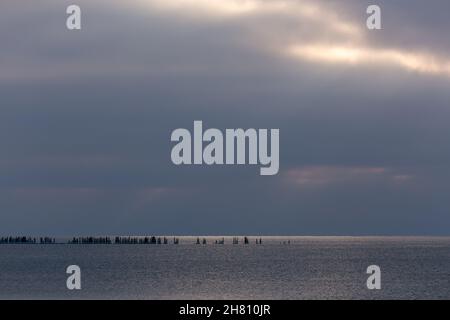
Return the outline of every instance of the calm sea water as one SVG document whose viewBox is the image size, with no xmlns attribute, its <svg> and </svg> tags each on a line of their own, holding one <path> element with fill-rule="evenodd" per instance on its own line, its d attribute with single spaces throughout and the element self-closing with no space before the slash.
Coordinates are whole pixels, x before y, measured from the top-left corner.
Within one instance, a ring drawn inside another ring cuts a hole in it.
<svg viewBox="0 0 450 320">
<path fill-rule="evenodd" d="M 194 245 L 196 238 L 182 237 L 179 245 L 0 245 L 0 299 L 56 298 L 62 299 L 233 299 L 450 299 L 450 238 L 428 238 L 292 237 L 288 238 L 264 237 L 262 245 L 256 245 L 252 237 L 249 245 L 231 245 L 231 238 L 226 238 L 226 245 L 213 245 L 212 241 L 221 237 L 209 237 L 207 245 Z M 82 271 L 82 290 L 70 291 L 66 289 L 66 267 L 72 264 L 79 265 Z M 382 274 L 382 290 L 368 290 L 366 286 L 366 267 L 373 264 L 380 265 Z M 290 239 L 291 245 L 281 244 Z"/>
</svg>

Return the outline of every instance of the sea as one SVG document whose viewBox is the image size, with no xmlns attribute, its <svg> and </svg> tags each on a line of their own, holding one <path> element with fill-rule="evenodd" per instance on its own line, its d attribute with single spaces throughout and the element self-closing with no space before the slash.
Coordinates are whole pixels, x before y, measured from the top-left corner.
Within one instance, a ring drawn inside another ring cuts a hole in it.
<svg viewBox="0 0 450 320">
<path fill-rule="evenodd" d="M 197 237 L 179 237 L 180 244 L 156 244 L 0 244 L 0 299 L 186 299 L 190 300 L 209 299 L 444 299 L 450 299 L 450 237 L 249 237 L 249 244 L 243 244 L 243 237 L 239 237 L 239 243 L 233 244 L 233 237 L 207 236 L 205 244 L 196 244 Z M 81 290 L 68 290 L 66 284 L 68 276 L 66 270 L 69 265 L 78 265 L 81 271 Z M 368 277 L 367 268 L 373 264 L 380 268 L 381 289 L 368 289 L 367 284 Z M 215 244 L 223 238 L 225 244 Z M 256 239 L 261 239 L 263 244 L 256 244 Z"/>
</svg>

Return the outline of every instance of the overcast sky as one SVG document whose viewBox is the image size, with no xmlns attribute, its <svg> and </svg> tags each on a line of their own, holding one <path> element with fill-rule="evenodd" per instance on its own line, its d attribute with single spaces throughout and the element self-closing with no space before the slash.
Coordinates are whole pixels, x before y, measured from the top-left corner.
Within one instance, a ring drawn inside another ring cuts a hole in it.
<svg viewBox="0 0 450 320">
<path fill-rule="evenodd" d="M 72 1 L 1 0 L 0 13 L 0 234 L 68 235 L 79 234 L 186 234 L 347 235 L 450 235 L 450 37 L 450 1 L 398 0 L 394 1 L 184 0 L 78 0 L 82 13 L 82 31 L 67 31 L 65 9 Z M 173 166 L 170 157 L 170 133 L 177 128 L 192 128 L 194 120 L 203 120 L 204 128 L 280 128 L 280 172 L 274 176 L 259 176 L 259 166 Z M 370 31 L 365 28 L 367 5 L 377 3 L 382 9 L 382 30 Z"/>
</svg>

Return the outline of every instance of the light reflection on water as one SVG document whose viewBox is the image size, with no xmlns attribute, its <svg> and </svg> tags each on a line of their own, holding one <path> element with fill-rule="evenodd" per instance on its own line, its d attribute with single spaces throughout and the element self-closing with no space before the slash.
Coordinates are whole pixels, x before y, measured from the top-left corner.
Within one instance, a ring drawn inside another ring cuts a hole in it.
<svg viewBox="0 0 450 320">
<path fill-rule="evenodd" d="M 72 298 L 129 299 L 318 299 L 443 298 L 450 299 L 450 238 L 317 237 L 263 237 L 263 245 L 255 245 L 255 237 L 250 237 L 250 245 L 242 244 L 232 245 L 231 237 L 226 237 L 226 245 L 213 245 L 214 241 L 223 237 L 207 237 L 208 245 L 195 245 L 196 237 L 180 237 L 181 245 L 0 245 L 0 298 L 47 298 L 68 299 Z M 80 265 L 82 272 L 82 291 L 67 291 L 65 268 L 71 264 Z M 377 291 L 366 289 L 366 267 L 372 264 L 380 265 L 382 273 L 382 289 Z"/>
</svg>

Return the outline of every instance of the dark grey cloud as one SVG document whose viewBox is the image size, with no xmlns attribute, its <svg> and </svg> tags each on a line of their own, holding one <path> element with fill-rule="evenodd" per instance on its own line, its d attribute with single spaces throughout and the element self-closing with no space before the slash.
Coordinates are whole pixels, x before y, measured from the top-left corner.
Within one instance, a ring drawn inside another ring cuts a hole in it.
<svg viewBox="0 0 450 320">
<path fill-rule="evenodd" d="M 38 5 L 6 1 L 0 14 L 1 67 L 0 82 L 0 233 L 67 234 L 79 233 L 280 234 L 448 234 L 450 202 L 447 198 L 450 152 L 448 75 L 407 70 L 396 65 L 362 65 L 331 64 L 288 57 L 281 49 L 291 43 L 353 40 L 369 48 L 428 53 L 446 62 L 448 20 L 443 19 L 442 1 L 410 1 L 382 2 L 384 30 L 376 33 L 349 34 L 339 30 L 339 16 L 349 25 L 364 26 L 363 2 L 315 2 L 331 20 L 322 21 L 316 16 L 307 19 L 275 10 L 233 15 L 208 10 L 198 13 L 133 3 L 80 1 L 83 11 L 83 30 L 77 33 L 64 30 L 66 2 L 45 1 Z M 170 161 L 170 132 L 179 127 L 191 128 L 194 120 L 203 120 L 205 126 L 219 128 L 280 128 L 280 174 L 262 178 L 257 167 L 176 167 Z M 402 6 L 410 8 L 406 16 Z"/>
</svg>

